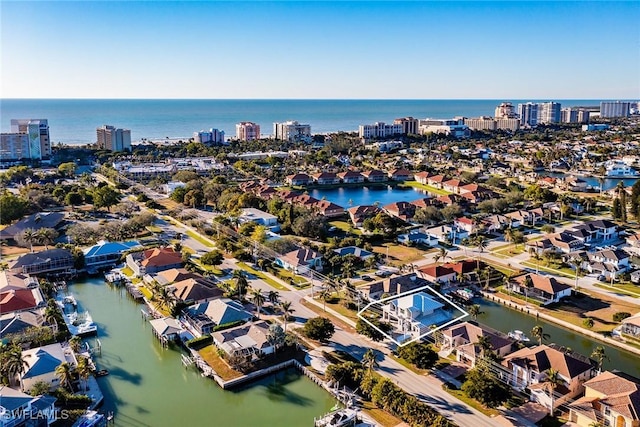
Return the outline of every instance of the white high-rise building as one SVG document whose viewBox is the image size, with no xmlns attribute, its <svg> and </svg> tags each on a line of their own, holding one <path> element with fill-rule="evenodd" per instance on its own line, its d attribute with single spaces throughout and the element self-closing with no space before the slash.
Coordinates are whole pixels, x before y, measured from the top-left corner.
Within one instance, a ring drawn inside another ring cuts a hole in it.
<svg viewBox="0 0 640 427">
<path fill-rule="evenodd" d="M 604 101 L 600 103 L 600 117 L 605 118 L 628 117 L 630 114 L 630 102 L 612 101 Z"/>
<path fill-rule="evenodd" d="M 495 114 L 494 114 L 496 118 L 517 118 L 517 114 L 514 107 L 512 103 L 508 102 L 502 102 L 495 110 Z"/>
<path fill-rule="evenodd" d="M 194 141 L 199 143 L 223 144 L 225 141 L 225 135 L 224 131 L 221 131 L 217 129 L 211 128 L 207 131 L 202 130 L 199 132 L 194 132 L 193 137 Z"/>
<path fill-rule="evenodd" d="M 399 135 L 403 133 L 403 124 L 399 123 L 393 124 L 387 124 L 383 122 L 377 122 L 370 125 L 359 125 L 359 137 L 367 139 L 374 138 L 384 138 L 391 137 L 395 135 Z"/>
<path fill-rule="evenodd" d="M 393 124 L 396 125 L 398 124 L 402 125 L 402 134 L 410 134 L 417 135 L 419 131 L 419 120 L 412 117 L 404 117 L 395 119 Z"/>
<path fill-rule="evenodd" d="M 100 149 L 115 151 L 131 151 L 131 131 L 127 129 L 115 128 L 114 126 L 106 125 L 96 128 L 97 144 Z"/>
<path fill-rule="evenodd" d="M 280 123 L 273 123 L 273 130 L 274 139 L 278 140 L 294 142 L 311 142 L 311 126 L 308 124 L 301 124 L 297 121 L 287 121 Z"/>
<path fill-rule="evenodd" d="M 248 141 L 255 140 L 260 138 L 260 127 L 258 124 L 251 122 L 241 122 L 236 125 L 236 138 L 241 141 Z"/>
<path fill-rule="evenodd" d="M 559 123 L 561 118 L 561 104 L 554 102 L 547 102 L 538 104 L 538 118 L 537 120 L 538 124 Z"/>
<path fill-rule="evenodd" d="M 538 123 L 538 104 L 529 102 L 525 104 L 518 104 L 518 114 L 520 121 L 520 126 L 531 127 L 535 127 Z"/>
<path fill-rule="evenodd" d="M 22 150 L 22 158 L 36 160 L 47 159 L 51 157 L 51 147 L 49 131 L 48 120 L 44 119 L 11 119 L 11 134 L 26 134 L 28 139 L 28 151 Z"/>
</svg>

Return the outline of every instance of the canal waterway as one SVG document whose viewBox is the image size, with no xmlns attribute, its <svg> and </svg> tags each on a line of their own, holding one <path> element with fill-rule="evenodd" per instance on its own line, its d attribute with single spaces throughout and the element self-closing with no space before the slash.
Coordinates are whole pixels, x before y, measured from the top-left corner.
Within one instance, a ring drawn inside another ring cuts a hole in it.
<svg viewBox="0 0 640 427">
<path fill-rule="evenodd" d="M 149 325 L 141 316 L 141 306 L 130 299 L 125 290 L 108 286 L 102 279 L 92 278 L 72 284 L 69 289 L 77 299 L 81 310 L 88 310 L 98 326 L 98 337 L 102 345 L 102 355 L 95 358 L 99 369 L 107 369 L 110 375 L 97 379 L 106 399 L 101 411 L 115 413 L 115 426 L 203 426 L 207 425 L 247 427 L 258 426 L 312 426 L 314 418 L 325 414 L 336 403 L 331 395 L 303 375 L 292 369 L 266 377 L 247 386 L 233 391 L 224 391 L 211 379 L 202 377 L 194 367 L 185 368 L 181 363 L 179 350 L 164 349 L 153 335 Z M 93 346 L 96 340 L 88 337 L 88 342 Z"/>
<path fill-rule="evenodd" d="M 605 344 L 556 325 L 518 311 L 508 308 L 490 300 L 483 299 L 478 301 L 484 313 L 478 316 L 478 322 L 505 333 L 515 330 L 522 330 L 531 340 L 529 344 L 533 345 L 537 344 L 537 340 L 531 336 L 531 331 L 534 326 L 541 325 L 545 334 L 549 334 L 549 338 L 542 343 L 555 343 L 570 348 L 574 351 L 588 357 L 597 346 L 603 346 L 610 360 L 604 360 L 603 369 L 608 370 L 617 369 L 640 378 L 640 356 Z"/>
<path fill-rule="evenodd" d="M 639 178 L 605 178 L 602 183 L 602 190 L 605 191 L 612 189 L 616 187 L 621 180 L 625 187 L 632 186 Z M 587 183 L 591 188 L 598 190 L 600 189 L 600 182 L 597 177 L 583 176 L 574 176 L 577 178 L 581 179 Z M 540 175 L 548 176 L 556 178 L 565 178 L 572 175 L 558 172 L 551 172 L 549 173 L 543 173 Z"/>
<path fill-rule="evenodd" d="M 421 198 L 427 197 L 427 192 L 421 189 L 400 187 L 384 185 L 379 186 L 349 187 L 343 187 L 323 189 L 314 189 L 309 191 L 309 195 L 318 199 L 325 199 L 345 208 L 362 205 L 372 205 L 378 202 L 380 206 L 401 201 L 412 201 Z"/>
</svg>

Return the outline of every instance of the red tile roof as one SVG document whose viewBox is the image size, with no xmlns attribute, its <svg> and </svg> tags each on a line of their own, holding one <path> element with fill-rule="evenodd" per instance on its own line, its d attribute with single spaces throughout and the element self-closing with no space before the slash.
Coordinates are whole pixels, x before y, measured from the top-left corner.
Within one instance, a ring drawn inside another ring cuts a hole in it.
<svg viewBox="0 0 640 427">
<path fill-rule="evenodd" d="M 0 293 L 0 313 L 6 313 L 33 308 L 37 305 L 35 298 L 31 289 L 23 289 L 19 290 L 10 290 L 6 292 Z"/>
</svg>

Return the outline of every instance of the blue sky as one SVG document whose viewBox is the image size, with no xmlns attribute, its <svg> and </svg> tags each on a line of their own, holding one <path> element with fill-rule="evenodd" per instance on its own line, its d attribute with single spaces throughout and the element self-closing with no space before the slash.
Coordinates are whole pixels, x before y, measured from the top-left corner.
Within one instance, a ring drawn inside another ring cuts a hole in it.
<svg viewBox="0 0 640 427">
<path fill-rule="evenodd" d="M 1 2 L 1 89 L 3 98 L 384 98 L 444 99 L 448 98 L 613 99 L 640 98 L 640 2 L 515 1 L 431 2 L 314 2 L 149 2 Z"/>
</svg>

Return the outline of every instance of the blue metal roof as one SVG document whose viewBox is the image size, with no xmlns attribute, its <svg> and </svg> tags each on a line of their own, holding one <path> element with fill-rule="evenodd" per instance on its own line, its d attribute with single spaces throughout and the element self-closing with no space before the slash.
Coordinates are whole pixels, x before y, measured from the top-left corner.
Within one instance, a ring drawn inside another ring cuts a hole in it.
<svg viewBox="0 0 640 427">
<path fill-rule="evenodd" d="M 141 246 L 139 242 L 135 241 L 128 241 L 126 242 L 105 242 L 99 243 L 87 249 L 85 253 L 85 257 L 92 257 L 113 254 L 121 253 L 137 247 Z"/>
</svg>

